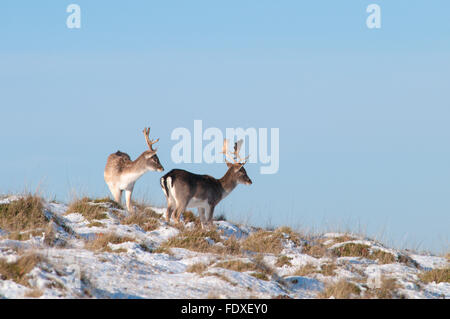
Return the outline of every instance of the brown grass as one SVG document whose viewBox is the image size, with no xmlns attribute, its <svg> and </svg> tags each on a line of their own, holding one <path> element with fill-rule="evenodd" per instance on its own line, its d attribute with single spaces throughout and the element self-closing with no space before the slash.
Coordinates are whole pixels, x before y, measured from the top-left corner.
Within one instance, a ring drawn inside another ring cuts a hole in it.
<svg viewBox="0 0 450 319">
<path fill-rule="evenodd" d="M 286 265 L 288 266 L 292 266 L 291 262 L 290 261 L 294 258 L 284 255 L 279 255 L 275 264 L 275 266 L 280 267 L 282 267 Z"/>
<path fill-rule="evenodd" d="M 427 283 L 436 282 L 434 283 L 446 282 L 450 282 L 450 266 L 449 268 L 437 269 L 435 269 L 428 271 L 423 272 L 418 275 L 419 279 L 424 282 Z"/>
<path fill-rule="evenodd" d="M 158 214 L 152 210 L 149 203 L 144 200 L 140 200 L 136 201 L 137 200 L 132 200 L 131 203 L 131 205 L 135 207 L 137 212 L 142 211 L 148 211 L 149 214 L 152 214 L 151 217 L 158 219 L 162 216 Z"/>
<path fill-rule="evenodd" d="M 196 226 L 200 226 L 201 224 L 200 218 L 196 216 L 195 215 L 192 211 L 185 211 L 183 214 L 183 218 L 185 223 L 194 222 L 194 223 Z"/>
<path fill-rule="evenodd" d="M 299 246 L 300 242 L 300 239 L 298 235 L 288 227 L 282 227 L 273 231 L 261 230 L 253 233 L 244 240 L 242 244 L 242 249 L 260 253 L 267 253 L 280 254 L 283 249 L 283 240 L 287 239 L 292 241 Z"/>
<path fill-rule="evenodd" d="M 253 272 L 255 273 L 251 273 L 250 275 L 256 278 L 261 280 L 268 281 L 270 280 L 268 276 L 264 273 L 258 272 Z"/>
<path fill-rule="evenodd" d="M 0 259 L 0 279 L 5 280 L 12 280 L 19 284 L 24 285 L 30 287 L 26 276 L 35 266 L 41 262 L 45 261 L 44 257 L 38 254 L 34 253 L 27 253 L 18 258 L 17 261 L 10 263 L 6 262 L 4 259 Z"/>
<path fill-rule="evenodd" d="M 335 275 L 335 271 L 337 267 L 335 263 L 330 263 L 322 264 L 319 268 L 313 264 L 309 263 L 297 269 L 292 275 L 295 276 L 306 276 L 317 273 L 323 274 L 325 276 L 333 276 Z"/>
<path fill-rule="evenodd" d="M 319 242 L 315 243 L 311 242 L 308 242 L 303 244 L 302 249 L 302 253 L 309 255 L 315 258 L 320 258 L 326 256 L 328 253 L 327 247 L 321 243 Z"/>
<path fill-rule="evenodd" d="M 166 254 L 170 256 L 173 256 L 174 255 L 171 251 L 169 247 L 158 247 L 154 249 L 150 252 L 155 253 L 159 253 L 163 254 L 162 253 Z"/>
<path fill-rule="evenodd" d="M 325 276 L 333 276 L 335 275 L 335 271 L 337 267 L 336 264 L 332 263 L 328 263 L 321 265 L 320 269 L 320 273 L 324 275 Z"/>
<path fill-rule="evenodd" d="M 331 238 L 327 238 L 327 239 L 331 239 L 335 242 L 332 244 L 340 243 L 348 241 L 351 241 L 355 239 L 355 238 L 347 234 L 344 234 L 344 235 L 336 237 Z"/>
<path fill-rule="evenodd" d="M 229 260 L 231 261 L 226 261 L 215 264 L 214 266 L 240 272 L 251 271 L 257 271 L 260 269 L 259 268 L 255 263 L 251 262 L 245 262 L 241 260 Z"/>
<path fill-rule="evenodd" d="M 45 236 L 45 244 L 53 246 L 56 242 L 56 232 L 53 226 L 53 222 L 62 227 L 67 232 L 72 234 L 72 230 L 64 224 L 61 218 L 55 216 L 47 218 L 44 213 L 43 201 L 39 196 L 30 194 L 28 194 L 21 198 L 8 204 L 0 204 L 0 228 L 9 232 L 7 236 L 9 239 L 18 240 L 28 240 L 30 237 L 41 236 L 44 232 Z M 63 241 L 58 241 L 58 245 L 64 245 Z"/>
<path fill-rule="evenodd" d="M 102 223 L 97 221 L 93 221 L 92 223 L 91 221 L 87 227 L 102 227 L 105 225 Z"/>
<path fill-rule="evenodd" d="M 284 226 L 275 230 L 275 233 L 280 233 L 286 235 L 287 235 L 287 239 L 293 241 L 296 245 L 300 245 L 301 243 L 300 237 L 298 233 L 294 232 L 290 227 Z"/>
<path fill-rule="evenodd" d="M 369 289 L 365 294 L 365 297 L 380 299 L 392 299 L 396 297 L 397 297 L 396 289 L 400 288 L 400 286 L 395 278 L 390 278 L 383 276 L 381 278 L 381 283 L 380 288 Z"/>
<path fill-rule="evenodd" d="M 70 204 L 65 214 L 77 213 L 81 214 L 85 218 L 90 221 L 97 220 L 106 219 L 107 215 L 106 213 L 107 209 L 100 205 L 93 203 L 92 199 L 85 197 L 75 201 Z"/>
<path fill-rule="evenodd" d="M 337 282 L 329 285 L 328 285 L 323 292 L 319 293 L 318 296 L 320 298 L 328 298 L 333 297 L 337 299 L 349 299 L 355 297 L 359 297 L 361 291 L 358 286 L 345 280 L 341 280 Z"/>
<path fill-rule="evenodd" d="M 384 264 L 392 263 L 396 261 L 396 258 L 391 253 L 385 252 L 381 250 L 375 249 L 371 249 L 371 247 L 367 245 L 363 244 L 353 243 L 349 243 L 333 249 L 333 254 L 337 257 L 361 257 L 373 260 L 377 260 L 379 263 Z"/>
<path fill-rule="evenodd" d="M 122 224 L 129 225 L 133 225 L 133 224 L 137 225 L 142 229 L 147 232 L 147 231 L 151 231 L 156 229 L 160 226 L 159 215 L 148 209 L 143 210 L 138 210 L 134 213 L 130 214 L 121 221 Z M 157 217 L 154 216 L 157 215 Z"/>
<path fill-rule="evenodd" d="M 274 270 L 266 264 L 264 263 L 262 255 L 257 255 L 252 262 L 245 262 L 241 260 L 231 260 L 218 263 L 213 266 L 240 272 L 247 272 L 252 271 L 250 275 L 263 280 L 268 280 L 274 274 Z"/>
<path fill-rule="evenodd" d="M 111 208 L 118 209 L 123 209 L 123 207 L 118 203 L 111 199 L 107 197 L 103 197 L 105 198 L 91 199 L 90 201 L 97 204 L 102 203 L 109 204 L 107 205 Z"/>
<path fill-rule="evenodd" d="M 19 199 L 14 201 L 13 201 L 8 204 L 0 204 L 0 228 L 12 233 L 12 236 L 16 236 L 20 237 L 20 232 L 25 231 L 39 231 L 40 233 L 47 228 L 49 221 L 44 214 L 42 200 L 40 197 L 29 194 Z"/>
<path fill-rule="evenodd" d="M 295 276 L 307 276 L 313 273 L 317 273 L 318 271 L 317 267 L 313 264 L 311 263 L 309 263 L 305 265 L 298 268 L 292 275 Z"/>
<path fill-rule="evenodd" d="M 169 239 L 160 246 L 159 248 L 166 249 L 173 247 L 183 248 L 199 252 L 207 252 L 221 254 L 240 254 L 240 249 L 239 244 L 233 235 L 227 240 L 221 240 L 219 233 L 215 230 L 206 230 L 199 228 L 194 229 L 182 229 L 178 235 Z M 210 245 L 206 239 L 207 236 L 216 243 L 222 243 L 224 246 L 214 245 Z"/>
<path fill-rule="evenodd" d="M 277 233 L 270 231 L 259 230 L 259 231 L 253 233 L 244 240 L 242 244 L 242 249 L 249 250 L 254 252 L 263 253 L 270 253 L 277 254 L 281 253 L 283 248 L 282 243 L 283 238 L 281 233 Z"/>
<path fill-rule="evenodd" d="M 203 263 L 196 263 L 187 267 L 186 271 L 189 272 L 193 273 L 202 274 L 208 267 L 209 266 Z"/>
<path fill-rule="evenodd" d="M 134 239 L 129 237 L 123 237 L 118 235 L 114 233 L 108 233 L 104 234 L 97 234 L 95 238 L 86 243 L 85 247 L 90 250 L 95 251 L 99 251 L 117 252 L 115 253 L 121 252 L 125 252 L 125 250 L 123 249 L 112 250 L 108 245 L 109 243 L 114 244 L 121 244 L 119 243 L 134 241 Z"/>
</svg>

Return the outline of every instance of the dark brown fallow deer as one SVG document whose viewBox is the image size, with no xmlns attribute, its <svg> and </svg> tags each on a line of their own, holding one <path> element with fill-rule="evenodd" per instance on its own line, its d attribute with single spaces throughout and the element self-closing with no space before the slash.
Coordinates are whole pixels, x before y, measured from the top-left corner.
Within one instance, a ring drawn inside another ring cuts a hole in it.
<svg viewBox="0 0 450 319">
<path fill-rule="evenodd" d="M 214 211 L 217 204 L 230 193 L 239 184 L 251 185 L 252 182 L 243 166 L 247 162 L 248 156 L 244 159 L 239 156 L 239 152 L 243 141 L 241 140 L 235 143 L 234 148 L 234 152 L 229 153 L 228 146 L 228 141 L 224 140 L 223 148 L 222 152 L 225 156 L 225 160 L 228 170 L 222 178 L 218 179 L 208 175 L 200 175 L 179 169 L 172 170 L 163 176 L 160 180 L 162 188 L 167 200 L 166 222 L 170 222 L 172 213 L 177 223 L 180 221 L 180 217 L 186 208 L 197 208 L 202 225 L 211 225 Z M 231 161 L 227 160 L 228 157 Z"/>
</svg>

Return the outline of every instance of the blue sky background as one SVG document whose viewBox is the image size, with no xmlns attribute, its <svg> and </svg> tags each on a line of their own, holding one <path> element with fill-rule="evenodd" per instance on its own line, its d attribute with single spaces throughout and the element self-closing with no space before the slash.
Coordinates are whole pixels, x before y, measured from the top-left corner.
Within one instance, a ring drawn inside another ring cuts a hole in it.
<svg viewBox="0 0 450 319">
<path fill-rule="evenodd" d="M 151 126 L 151 137 L 160 137 L 159 156 L 167 171 L 176 167 L 220 177 L 226 170 L 224 164 L 173 164 L 169 153 L 176 142 L 169 139 L 175 127 L 193 128 L 193 120 L 202 119 L 204 127 L 257 127 L 280 127 L 280 171 L 274 175 L 260 175 L 258 164 L 247 164 L 247 170 L 254 183 L 250 187 L 240 186 L 215 210 L 231 219 L 261 226 L 289 225 L 307 230 L 345 230 L 362 231 L 397 246 L 430 250 L 439 253 L 449 250 L 450 200 L 450 1 L 263 1 L 42 1 L 2 0 L 0 6 L 0 194 L 40 188 L 47 197 L 69 202 L 72 195 L 107 196 L 109 192 L 103 180 L 103 170 L 107 155 L 119 149 L 134 158 L 147 148 L 141 132 L 144 126 Z M 135 196 L 145 198 L 158 205 L 166 203 L 159 185 L 159 173 L 149 172 L 136 183 Z M 380 4 L 382 12 L 382 29 L 372 31 L 366 27 L 366 7 L 372 3 Z M 66 28 L 66 8 L 71 2 L 81 5 L 82 28 L 78 30 Z"/>
</svg>

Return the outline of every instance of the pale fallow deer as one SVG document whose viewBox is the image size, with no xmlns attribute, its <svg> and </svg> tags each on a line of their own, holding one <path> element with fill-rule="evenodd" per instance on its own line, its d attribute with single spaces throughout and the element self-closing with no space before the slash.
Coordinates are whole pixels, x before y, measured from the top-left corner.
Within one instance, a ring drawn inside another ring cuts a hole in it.
<svg viewBox="0 0 450 319">
<path fill-rule="evenodd" d="M 172 170 L 163 176 L 160 180 L 162 188 L 167 200 L 167 204 L 166 221 L 169 222 L 173 213 L 176 222 L 178 223 L 182 214 L 186 208 L 197 208 L 202 225 L 211 225 L 214 209 L 219 202 L 224 198 L 239 184 L 251 185 L 252 182 L 243 166 L 247 162 L 248 156 L 244 159 L 240 158 L 239 153 L 242 144 L 242 140 L 235 143 L 234 152 L 229 155 L 228 146 L 228 142 L 225 138 L 222 152 L 225 156 L 225 160 L 228 170 L 222 178 L 218 179 L 208 175 L 200 175 L 179 169 Z M 227 161 L 226 157 L 231 158 L 232 162 Z M 207 215 L 205 219 L 205 210 Z M 232 158 L 231 154 L 235 155 Z"/>
<path fill-rule="evenodd" d="M 149 171 L 155 171 L 162 172 L 164 169 L 160 162 L 156 153 L 158 149 L 153 149 L 152 145 L 158 142 L 159 138 L 155 140 L 150 140 L 149 137 L 150 128 L 145 128 L 143 131 L 149 150 L 143 152 L 136 160 L 132 161 L 128 154 L 118 151 L 115 153 L 109 155 L 104 172 L 104 179 L 117 203 L 121 203 L 122 192 L 125 191 L 127 211 L 134 212 L 131 202 L 131 197 L 135 183 L 142 175 Z"/>
</svg>

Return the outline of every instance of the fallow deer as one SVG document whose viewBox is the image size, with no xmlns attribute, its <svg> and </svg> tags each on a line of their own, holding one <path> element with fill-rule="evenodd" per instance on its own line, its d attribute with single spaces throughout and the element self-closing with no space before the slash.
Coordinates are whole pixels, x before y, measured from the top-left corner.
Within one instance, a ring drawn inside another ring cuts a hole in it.
<svg viewBox="0 0 450 319">
<path fill-rule="evenodd" d="M 179 169 L 172 170 L 163 176 L 160 180 L 162 188 L 167 200 L 166 222 L 170 222 L 172 212 L 177 223 L 180 221 L 181 214 L 188 208 L 197 208 L 202 225 L 208 224 L 211 225 L 214 211 L 217 204 L 224 198 L 239 184 L 243 184 L 250 185 L 252 182 L 243 166 L 247 162 L 248 156 L 243 161 L 239 154 L 240 148 L 242 144 L 242 140 L 235 143 L 234 152 L 229 154 L 228 147 L 228 142 L 225 138 L 222 151 L 225 155 L 225 159 L 228 169 L 223 178 L 217 179 L 208 175 L 200 175 Z M 227 161 L 226 157 L 231 158 L 232 162 Z M 208 215 L 205 220 L 205 210 Z M 233 153 L 234 157 L 230 157 Z"/>
<path fill-rule="evenodd" d="M 135 183 L 140 177 L 148 171 L 155 171 L 162 172 L 164 169 L 159 160 L 158 156 L 156 155 L 157 149 L 153 149 L 152 145 L 159 141 L 159 138 L 155 140 L 150 140 L 149 137 L 150 128 L 144 128 L 143 132 L 148 146 L 150 150 L 145 151 L 133 162 L 128 154 L 118 151 L 115 153 L 109 155 L 104 172 L 104 179 L 117 203 L 121 203 L 122 192 L 125 191 L 126 199 L 126 204 L 128 212 L 134 212 L 131 203 L 131 197 Z"/>
</svg>

